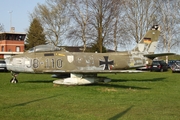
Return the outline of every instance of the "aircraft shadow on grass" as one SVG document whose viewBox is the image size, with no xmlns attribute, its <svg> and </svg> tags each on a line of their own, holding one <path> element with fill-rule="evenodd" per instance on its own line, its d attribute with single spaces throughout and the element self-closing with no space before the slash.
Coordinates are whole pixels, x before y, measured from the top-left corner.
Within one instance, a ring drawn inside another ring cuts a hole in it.
<svg viewBox="0 0 180 120">
<path fill-rule="evenodd" d="M 109 83 L 104 83 L 106 84 L 102 83 L 103 84 L 99 83 L 90 85 L 88 86 L 96 86 L 111 87 L 115 88 L 130 89 L 145 90 L 148 90 L 152 88 L 144 87 L 131 86 L 125 85 L 117 84 L 119 81 L 119 83 L 131 81 L 132 83 L 132 81 L 137 82 L 152 82 L 161 81 L 165 79 L 166 78 L 155 78 L 153 79 L 146 79 L 140 80 L 134 79 L 130 80 L 116 79 L 111 79 L 111 82 Z M 105 78 L 107 77 L 102 77 Z"/>
<path fill-rule="evenodd" d="M 117 79 L 111 79 L 111 82 L 133 82 L 131 81 L 136 82 L 156 82 L 165 80 L 167 78 L 155 78 L 151 79 L 144 79 L 140 80 L 134 79 L 129 80 Z"/>
<path fill-rule="evenodd" d="M 2 108 L 5 109 L 7 109 L 17 107 L 24 106 L 28 104 L 35 103 L 33 102 L 38 102 L 44 100 L 53 98 L 58 96 L 60 95 L 55 95 L 57 96 L 52 96 L 44 98 L 41 98 L 30 101 L 17 104 L 7 107 Z"/>
<path fill-rule="evenodd" d="M 133 106 L 130 107 L 123 111 L 108 119 L 109 120 L 117 120 L 127 113 L 127 112 L 131 110 Z"/>
<path fill-rule="evenodd" d="M 166 78 L 155 78 L 151 79 L 146 79 L 140 80 L 134 79 L 130 80 L 116 79 L 111 79 L 111 82 L 125 82 L 132 81 L 137 82 L 135 81 L 140 82 L 153 82 L 162 81 Z M 26 81 L 19 82 L 21 83 L 51 83 L 55 80 L 38 80 L 32 81 L 34 80 L 30 80 Z"/>
<path fill-rule="evenodd" d="M 111 79 L 111 83 L 103 84 L 95 84 L 93 85 L 108 87 L 118 88 L 127 89 L 131 89 L 144 90 L 148 90 L 152 88 L 144 87 L 130 86 L 118 84 L 114 84 L 114 83 L 118 83 L 119 81 L 119 83 L 124 82 L 133 82 L 131 81 L 138 82 L 153 82 L 162 81 L 166 78 L 155 78 L 151 79 L 146 79 L 140 80 L 134 79 L 130 80 L 116 79 Z"/>
<path fill-rule="evenodd" d="M 107 84 L 102 83 L 104 84 L 99 83 L 90 85 L 83 85 L 86 86 L 98 86 L 109 87 L 118 88 L 127 89 L 131 89 L 146 90 L 150 89 L 152 88 L 144 87 L 130 86 L 126 85 L 116 84 L 113 83 L 117 83 L 120 82 L 118 83 L 125 82 L 133 82 L 131 81 L 138 82 L 153 82 L 162 81 L 166 78 L 154 78 L 152 79 L 145 79 L 141 80 L 133 79 L 129 80 L 121 79 L 111 79 L 111 83 L 105 83 Z M 27 81 L 23 81 L 19 83 L 51 83 L 52 85 L 53 80 L 40 80 L 32 81 L 34 80 L 31 80 Z"/>
<path fill-rule="evenodd" d="M 21 83 L 51 83 L 51 85 L 54 80 L 38 80 L 32 81 L 34 80 L 30 80 L 26 81 L 19 82 Z"/>
<path fill-rule="evenodd" d="M 148 90 L 152 88 L 143 87 L 131 86 L 124 85 L 112 84 L 106 83 L 108 84 L 94 84 L 95 87 L 96 85 L 99 86 L 106 87 L 110 87 L 120 89 L 118 88 L 123 89 L 131 89 L 144 90 Z"/>
<path fill-rule="evenodd" d="M 118 82 L 127 82 L 123 80 L 113 80 L 111 81 L 112 83 L 105 83 L 107 84 L 101 83 L 103 84 L 99 83 L 92 84 L 86 85 L 80 85 L 83 86 L 95 86 L 110 87 L 117 88 L 128 89 L 132 89 L 147 90 L 152 88 L 143 87 L 131 86 L 116 84 L 112 84 Z M 43 83 L 52 84 L 53 80 L 47 80 L 49 81 L 41 80 L 38 80 L 34 81 L 23 81 L 19 83 L 33 83 L 34 84 L 39 83 Z M 135 79 L 134 81 L 136 81 Z"/>
</svg>

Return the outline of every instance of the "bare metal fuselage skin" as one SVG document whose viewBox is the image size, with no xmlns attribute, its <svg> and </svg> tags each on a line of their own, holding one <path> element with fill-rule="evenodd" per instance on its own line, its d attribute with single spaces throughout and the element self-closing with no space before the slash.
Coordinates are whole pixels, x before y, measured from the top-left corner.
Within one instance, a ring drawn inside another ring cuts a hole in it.
<svg viewBox="0 0 180 120">
<path fill-rule="evenodd" d="M 6 60 L 8 70 L 14 71 L 17 72 L 22 72 L 43 73 L 66 73 L 64 72 L 73 73 L 83 73 L 108 72 L 112 72 L 114 71 L 127 69 L 137 67 L 144 66 L 147 62 L 145 57 L 143 57 L 143 54 L 138 53 L 138 54 L 130 52 L 124 52 L 104 53 L 89 53 L 73 52 L 69 52 L 55 51 L 53 52 L 39 52 L 25 53 L 21 55 L 17 55 Z"/>
</svg>

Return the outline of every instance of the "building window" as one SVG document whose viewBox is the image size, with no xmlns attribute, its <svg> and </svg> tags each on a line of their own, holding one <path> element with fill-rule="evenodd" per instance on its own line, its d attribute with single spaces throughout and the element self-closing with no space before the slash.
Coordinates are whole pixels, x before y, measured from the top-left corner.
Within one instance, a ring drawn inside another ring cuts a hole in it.
<svg viewBox="0 0 180 120">
<path fill-rule="evenodd" d="M 16 52 L 20 52 L 20 47 L 18 46 L 16 46 Z"/>
<path fill-rule="evenodd" d="M 4 46 L 2 46 L 1 49 L 2 53 L 4 50 Z"/>
</svg>

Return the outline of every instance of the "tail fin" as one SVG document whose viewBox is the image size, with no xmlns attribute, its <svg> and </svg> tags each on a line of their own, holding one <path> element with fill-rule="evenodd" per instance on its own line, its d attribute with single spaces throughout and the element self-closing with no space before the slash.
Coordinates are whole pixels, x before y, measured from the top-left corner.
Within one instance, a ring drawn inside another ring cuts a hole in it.
<svg viewBox="0 0 180 120">
<path fill-rule="evenodd" d="M 134 51 L 143 52 L 147 53 L 145 54 L 150 53 L 154 53 L 155 49 L 156 49 L 157 45 L 158 38 L 160 34 L 160 27 L 158 25 L 154 25 L 145 35 L 140 41 L 134 49 Z"/>
</svg>

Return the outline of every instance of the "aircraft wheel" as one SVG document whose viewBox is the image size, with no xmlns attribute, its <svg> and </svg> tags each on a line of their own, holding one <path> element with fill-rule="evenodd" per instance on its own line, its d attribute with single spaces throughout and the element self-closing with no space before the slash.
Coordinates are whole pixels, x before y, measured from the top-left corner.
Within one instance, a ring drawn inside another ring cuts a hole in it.
<svg viewBox="0 0 180 120">
<path fill-rule="evenodd" d="M 18 83 L 18 80 L 17 79 L 13 79 L 13 77 L 10 81 L 10 83 Z"/>
</svg>

